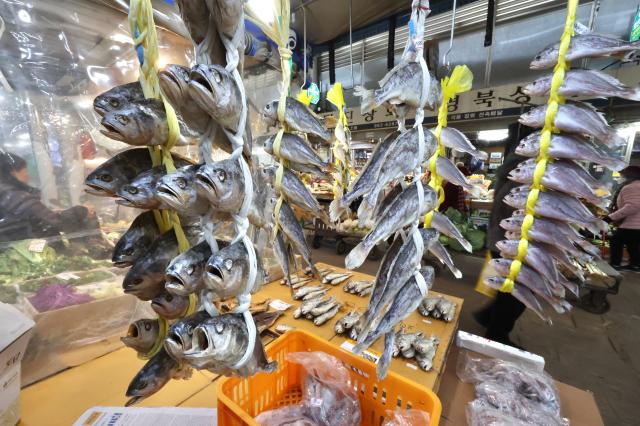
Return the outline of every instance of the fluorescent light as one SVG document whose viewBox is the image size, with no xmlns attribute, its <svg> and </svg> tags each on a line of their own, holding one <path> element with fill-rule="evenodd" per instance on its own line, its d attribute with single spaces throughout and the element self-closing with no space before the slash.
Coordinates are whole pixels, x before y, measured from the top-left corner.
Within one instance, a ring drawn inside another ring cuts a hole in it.
<svg viewBox="0 0 640 426">
<path fill-rule="evenodd" d="M 499 129 L 495 130 L 485 130 L 479 131 L 477 137 L 479 140 L 490 141 L 500 141 L 508 138 L 509 134 L 508 129 Z"/>
<path fill-rule="evenodd" d="M 275 18 L 274 14 L 273 0 L 249 0 L 248 6 L 256 17 L 260 18 L 264 22 L 269 25 L 273 22 Z"/>
</svg>

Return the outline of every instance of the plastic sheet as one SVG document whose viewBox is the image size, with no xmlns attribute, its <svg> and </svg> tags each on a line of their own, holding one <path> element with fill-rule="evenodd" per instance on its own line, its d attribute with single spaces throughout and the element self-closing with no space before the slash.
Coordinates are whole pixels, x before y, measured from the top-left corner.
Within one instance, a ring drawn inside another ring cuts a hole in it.
<svg viewBox="0 0 640 426">
<path fill-rule="evenodd" d="M 522 421 L 486 404 L 479 400 L 474 400 L 467 405 L 466 414 L 467 422 L 469 426 L 528 426 L 529 423 Z"/>
<path fill-rule="evenodd" d="M 140 211 L 116 205 L 110 200 L 85 193 L 84 178 L 97 166 L 127 146 L 101 135 L 99 120 L 92 107 L 94 97 L 114 86 L 136 80 L 138 66 L 129 32 L 126 12 L 105 2 L 72 0 L 62 3 L 51 0 L 28 2 L 0 0 L 0 54 L 3 59 L 0 74 L 0 301 L 14 304 L 36 321 L 35 331 L 23 360 L 23 385 L 121 347 L 119 337 L 125 334 L 128 324 L 138 317 L 135 298 L 123 294 L 121 284 L 125 270 L 113 268 L 110 261 L 113 245 Z M 193 59 L 193 51 L 188 41 L 167 30 L 159 30 L 161 62 L 187 64 Z"/>
<path fill-rule="evenodd" d="M 387 410 L 387 416 L 381 426 L 419 426 L 428 425 L 430 418 L 429 413 L 419 410 L 412 409 L 404 411 L 395 411 Z"/>
<path fill-rule="evenodd" d="M 261 413 L 256 419 L 262 426 L 273 426 L 286 424 L 328 426 L 355 426 L 360 425 L 361 411 L 356 392 L 352 386 L 349 373 L 345 366 L 336 358 L 323 352 L 298 352 L 287 354 L 287 361 L 297 363 L 303 366 L 305 373 L 302 392 L 303 398 L 299 404 Z M 286 423 L 297 419 L 298 423 Z"/>
</svg>

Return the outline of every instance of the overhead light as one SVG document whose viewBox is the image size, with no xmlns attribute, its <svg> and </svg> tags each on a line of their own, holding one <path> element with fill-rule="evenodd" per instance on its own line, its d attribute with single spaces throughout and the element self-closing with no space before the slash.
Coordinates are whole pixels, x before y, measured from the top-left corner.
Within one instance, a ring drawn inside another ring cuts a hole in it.
<svg viewBox="0 0 640 426">
<path fill-rule="evenodd" d="M 273 0 L 249 0 L 248 6 L 256 17 L 260 18 L 264 23 L 271 25 L 275 19 L 274 14 Z"/>
<path fill-rule="evenodd" d="M 478 140 L 489 141 L 500 141 L 508 138 L 509 134 L 508 129 L 499 129 L 495 130 L 485 130 L 479 131 L 477 136 Z"/>
</svg>

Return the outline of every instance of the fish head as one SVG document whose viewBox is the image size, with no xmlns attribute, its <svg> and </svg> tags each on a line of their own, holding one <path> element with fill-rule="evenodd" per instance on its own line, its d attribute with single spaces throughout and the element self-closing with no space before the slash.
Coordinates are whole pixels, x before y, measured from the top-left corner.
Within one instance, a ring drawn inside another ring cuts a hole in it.
<svg viewBox="0 0 640 426">
<path fill-rule="evenodd" d="M 189 306 L 189 300 L 188 296 L 180 296 L 172 294 L 168 292 L 164 292 L 152 299 L 151 304 L 152 309 L 159 315 L 168 319 L 174 319 L 183 315 Z"/>
<path fill-rule="evenodd" d="M 276 136 L 277 135 L 272 135 L 267 138 L 264 143 L 264 148 L 265 152 L 271 155 L 273 155 L 273 146 Z"/>
<path fill-rule="evenodd" d="M 129 385 L 126 392 L 126 396 L 132 399 L 126 402 L 126 406 L 132 405 L 157 392 L 170 380 L 172 375 L 176 370 L 178 365 L 162 348 L 161 351 L 149 360 L 141 370 L 136 375 Z"/>
<path fill-rule="evenodd" d="M 159 82 L 162 92 L 170 101 L 174 105 L 179 105 L 188 100 L 188 88 L 190 80 L 190 69 L 184 66 L 175 64 L 168 64 L 163 70 L 159 72 Z"/>
<path fill-rule="evenodd" d="M 142 100 L 145 98 L 139 81 L 126 84 L 117 86 L 99 95 L 94 99 L 93 106 L 95 111 L 98 115 L 102 116 L 111 111 L 119 109 L 131 102 Z"/>
<path fill-rule="evenodd" d="M 102 196 L 115 196 L 118 190 L 126 181 L 120 172 L 117 168 L 117 165 L 109 160 L 105 163 L 94 170 L 85 178 L 86 192 L 93 195 Z"/>
<path fill-rule="evenodd" d="M 146 209 L 153 209 L 159 207 L 159 201 L 156 197 L 155 187 L 161 175 L 160 170 L 155 170 L 163 167 L 158 167 L 140 174 L 131 182 L 122 186 L 116 194 L 121 198 L 115 202 L 121 205 Z"/>
<path fill-rule="evenodd" d="M 213 291 L 221 298 L 236 296 L 242 292 L 248 278 L 249 264 L 248 253 L 244 243 L 241 241 L 224 248 L 211 256 L 208 261 L 205 269 L 204 280 L 207 287 Z"/>
<path fill-rule="evenodd" d="M 101 123 L 104 128 L 100 130 L 102 134 L 112 139 L 134 145 L 143 146 L 151 143 L 157 129 L 166 118 L 162 101 L 155 99 L 148 99 L 150 100 L 126 104 L 121 108 L 107 112 L 102 119 Z"/>
<path fill-rule="evenodd" d="M 168 291 L 177 295 L 186 296 L 189 294 L 200 290 L 203 280 L 204 269 L 207 261 L 211 255 L 211 249 L 206 241 L 204 241 L 190 248 L 190 249 L 174 258 L 170 263 L 166 270 L 166 280 L 165 287 Z"/>
<path fill-rule="evenodd" d="M 495 277 L 486 277 L 483 281 L 484 284 L 488 287 L 495 290 L 499 290 L 502 286 L 504 283 L 505 278 L 501 277 L 493 276 Z"/>
<path fill-rule="evenodd" d="M 509 217 L 504 219 L 500 221 L 500 226 L 507 231 L 519 231 L 521 228 L 523 222 L 522 218 L 514 217 Z"/>
<path fill-rule="evenodd" d="M 545 69 L 552 65 L 556 63 L 558 55 L 558 48 L 556 45 L 552 45 L 545 48 L 536 55 L 533 59 L 530 64 L 530 69 L 535 70 L 541 69 Z"/>
<path fill-rule="evenodd" d="M 277 121 L 277 113 L 279 101 L 275 100 L 270 102 L 265 105 L 262 111 L 262 116 L 265 123 L 269 128 L 275 125 Z"/>
<path fill-rule="evenodd" d="M 164 343 L 164 347 L 168 354 L 178 361 L 184 358 L 184 352 L 190 350 L 192 347 L 193 330 L 205 321 L 211 317 L 204 311 L 199 311 L 189 316 L 181 319 L 180 319 L 173 323 L 169 329 L 167 336 Z"/>
<path fill-rule="evenodd" d="M 537 142 L 540 137 L 540 132 L 534 132 L 521 140 L 518 145 L 516 149 L 516 153 L 520 155 L 527 156 L 537 155 L 538 151 L 538 146 Z"/>
<path fill-rule="evenodd" d="M 519 117 L 519 123 L 530 127 L 536 127 L 537 123 L 544 122 L 544 115 L 546 110 L 546 106 L 539 107 L 535 107 L 524 113 Z"/>
<path fill-rule="evenodd" d="M 232 74 L 228 72 L 225 68 L 218 65 L 208 65 L 198 64 L 192 68 L 190 75 L 189 92 L 192 98 L 205 110 L 215 116 L 218 111 L 234 102 L 233 94 L 237 92 L 236 83 Z"/>
<path fill-rule="evenodd" d="M 123 344 L 136 350 L 142 352 L 148 352 L 153 346 L 159 335 L 159 325 L 157 320 L 153 319 L 140 319 L 129 325 L 126 336 L 120 338 Z"/>
<path fill-rule="evenodd" d="M 244 177 L 237 159 L 227 159 L 220 161 L 211 163 L 200 167 L 196 173 L 196 183 L 198 191 L 202 193 L 216 209 L 225 212 L 237 212 L 240 208 L 244 199 Z"/>
<path fill-rule="evenodd" d="M 495 258 L 490 261 L 490 263 L 499 274 L 509 274 L 512 261 L 508 259 L 500 258 Z"/>
<path fill-rule="evenodd" d="M 527 182 L 527 178 L 531 178 L 535 168 L 535 159 L 531 159 L 520 163 L 508 173 L 508 178 L 516 182 Z M 533 160 L 533 164 L 531 161 L 529 160 Z"/>
<path fill-rule="evenodd" d="M 526 186 L 527 191 L 526 192 L 520 189 L 523 187 L 518 187 L 511 190 L 510 193 L 506 194 L 503 200 L 506 204 L 512 207 L 517 209 L 519 208 L 523 208 L 526 203 L 526 201 L 528 194 L 528 189 Z"/>
<path fill-rule="evenodd" d="M 551 84 L 551 77 L 542 77 L 526 85 L 521 90 L 526 94 L 530 96 L 543 96 L 549 92 Z"/>
<path fill-rule="evenodd" d="M 515 251 L 517 251 L 517 247 L 519 243 L 519 241 L 509 240 L 502 240 L 495 243 L 496 248 L 501 252 L 508 253 L 506 254 L 512 253 Z"/>
<path fill-rule="evenodd" d="M 138 266 L 140 262 L 133 265 L 133 266 L 124 277 L 122 286 L 125 294 L 130 294 L 134 295 L 142 300 L 150 300 L 152 299 L 162 292 L 163 285 L 157 285 L 163 283 L 163 276 L 150 269 L 148 270 L 143 266 Z"/>
<path fill-rule="evenodd" d="M 118 241 L 114 249 L 112 256 L 112 261 L 115 266 L 121 268 L 131 266 L 148 248 L 153 241 L 152 235 L 150 237 L 143 227 L 131 227 Z"/>
<path fill-rule="evenodd" d="M 192 351 L 196 353 L 206 354 L 206 358 L 211 362 L 218 365 L 226 365 L 241 358 L 248 343 L 248 335 L 246 327 L 241 316 L 232 314 L 229 314 L 209 319 L 193 330 Z"/>
<path fill-rule="evenodd" d="M 188 209 L 197 200 L 197 192 L 195 186 L 195 173 L 199 166 L 187 166 L 177 170 L 174 172 L 161 177 L 156 187 L 156 193 L 159 198 L 171 207 L 179 211 L 183 209 Z"/>
</svg>

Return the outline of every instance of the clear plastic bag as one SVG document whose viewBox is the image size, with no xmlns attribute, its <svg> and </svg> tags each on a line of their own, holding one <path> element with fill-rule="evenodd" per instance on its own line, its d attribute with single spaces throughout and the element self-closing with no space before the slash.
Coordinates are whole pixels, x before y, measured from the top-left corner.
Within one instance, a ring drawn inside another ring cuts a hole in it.
<svg viewBox="0 0 640 426">
<path fill-rule="evenodd" d="M 410 410 L 397 411 L 387 410 L 386 417 L 381 426 L 425 426 L 429 424 L 430 418 L 429 413 L 421 410 L 410 409 Z"/>
<path fill-rule="evenodd" d="M 299 404 L 268 411 L 257 416 L 256 420 L 262 426 L 294 425 L 299 426 L 359 426 L 361 422 L 361 411 L 356 392 L 352 386 L 349 371 L 337 358 L 322 352 L 296 352 L 287 355 L 287 361 L 302 365 L 305 376 L 303 381 L 302 400 Z"/>
<path fill-rule="evenodd" d="M 525 397 L 511 387 L 506 387 L 499 383 L 493 382 L 484 382 L 476 384 L 476 399 L 489 406 L 493 407 L 504 413 L 531 424 L 541 426 L 565 426 L 569 424 L 568 420 L 562 418 L 557 414 L 549 413 L 542 404 Z"/>
<path fill-rule="evenodd" d="M 475 400 L 468 403 L 466 410 L 466 418 L 469 426 L 529 426 L 528 423 L 519 420 L 479 400 Z"/>
<path fill-rule="evenodd" d="M 536 372 L 514 363 L 492 358 L 482 358 L 474 357 L 466 352 L 458 358 L 457 373 L 458 377 L 464 382 L 470 383 L 493 382 L 516 392 L 520 395 L 532 401 L 539 403 L 541 408 L 550 413 L 556 415 L 560 415 L 560 399 L 552 378 L 548 374 Z"/>
</svg>

